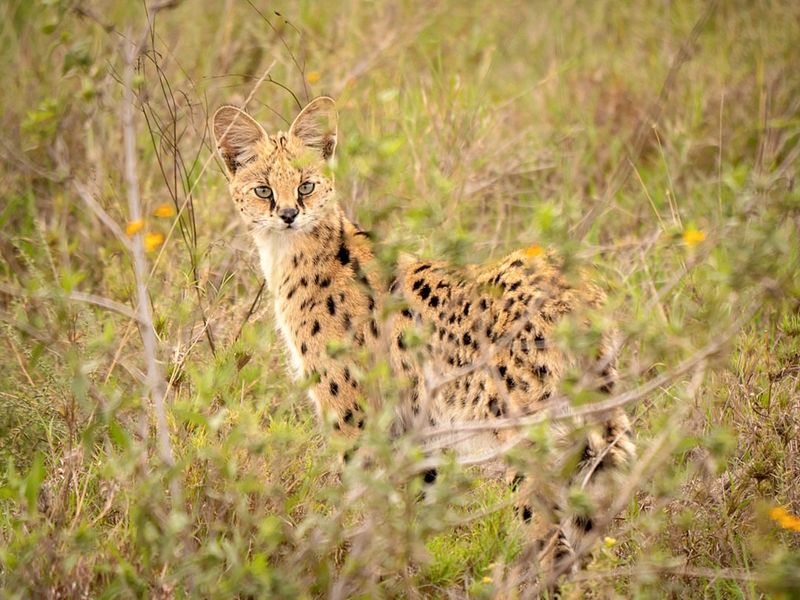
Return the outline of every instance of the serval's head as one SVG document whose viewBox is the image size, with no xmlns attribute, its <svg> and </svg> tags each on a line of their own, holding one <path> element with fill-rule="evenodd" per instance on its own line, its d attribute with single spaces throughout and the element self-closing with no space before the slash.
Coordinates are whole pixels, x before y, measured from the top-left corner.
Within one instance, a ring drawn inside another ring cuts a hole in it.
<svg viewBox="0 0 800 600">
<path fill-rule="evenodd" d="M 334 204 L 334 182 L 331 168 L 337 137 L 337 115 L 333 99 L 321 96 L 307 105 L 294 120 L 288 131 L 270 135 L 251 117 L 241 109 L 231 106 L 222 106 L 213 116 L 213 131 L 217 148 L 226 168 L 231 195 L 242 217 L 255 235 L 270 235 L 276 232 L 311 231 L 314 225 L 329 215 Z"/>
</svg>

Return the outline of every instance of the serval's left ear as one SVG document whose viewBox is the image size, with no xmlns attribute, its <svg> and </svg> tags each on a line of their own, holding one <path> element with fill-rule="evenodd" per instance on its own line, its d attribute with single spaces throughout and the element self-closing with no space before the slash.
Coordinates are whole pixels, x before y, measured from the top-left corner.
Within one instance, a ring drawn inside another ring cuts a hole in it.
<svg viewBox="0 0 800 600">
<path fill-rule="evenodd" d="M 322 158 L 329 161 L 333 158 L 337 140 L 337 131 L 338 117 L 333 99 L 323 96 L 315 99 L 308 104 L 295 119 L 290 128 L 289 133 L 298 138 L 308 147 L 315 149 L 321 154 Z"/>
</svg>

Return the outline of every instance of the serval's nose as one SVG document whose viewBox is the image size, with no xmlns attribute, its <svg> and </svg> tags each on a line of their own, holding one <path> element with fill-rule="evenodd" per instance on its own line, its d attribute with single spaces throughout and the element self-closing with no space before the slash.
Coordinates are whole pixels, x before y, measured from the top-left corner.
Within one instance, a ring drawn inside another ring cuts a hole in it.
<svg viewBox="0 0 800 600">
<path fill-rule="evenodd" d="M 297 208 L 292 207 L 290 208 L 283 208 L 278 211 L 278 216 L 287 224 L 291 224 L 299 212 Z"/>
</svg>

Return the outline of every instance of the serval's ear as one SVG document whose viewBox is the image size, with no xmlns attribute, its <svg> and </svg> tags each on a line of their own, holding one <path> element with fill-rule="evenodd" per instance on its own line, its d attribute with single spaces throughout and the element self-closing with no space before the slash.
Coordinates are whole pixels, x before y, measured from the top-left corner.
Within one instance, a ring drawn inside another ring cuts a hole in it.
<svg viewBox="0 0 800 600">
<path fill-rule="evenodd" d="M 254 158 L 256 144 L 267 137 L 266 132 L 255 120 L 242 110 L 233 106 L 227 105 L 219 108 L 215 113 L 212 120 L 212 127 L 216 147 L 230 175 L 234 175 L 239 168 Z"/>
<path fill-rule="evenodd" d="M 338 117 L 333 99 L 323 96 L 312 100 L 299 114 L 295 119 L 290 128 L 289 133 L 298 138 L 308 147 L 315 149 L 321 154 L 322 158 L 329 161 L 333 158 L 337 140 L 337 129 Z"/>
</svg>

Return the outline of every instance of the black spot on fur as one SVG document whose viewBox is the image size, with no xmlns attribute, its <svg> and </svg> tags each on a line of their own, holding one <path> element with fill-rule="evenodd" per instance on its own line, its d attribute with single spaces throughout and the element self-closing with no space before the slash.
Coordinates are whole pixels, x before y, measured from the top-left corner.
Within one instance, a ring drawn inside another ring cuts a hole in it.
<svg viewBox="0 0 800 600">
<path fill-rule="evenodd" d="M 352 424 L 354 420 L 354 414 L 352 410 L 351 409 L 347 409 L 347 410 L 343 416 L 343 421 L 348 424 Z"/>
<path fill-rule="evenodd" d="M 479 305 L 482 310 L 486 310 L 488 307 L 487 301 L 485 299 L 481 299 L 479 303 Z"/>
<path fill-rule="evenodd" d="M 593 522 L 591 518 L 586 516 L 575 516 L 575 523 L 577 527 L 588 533 L 593 529 Z"/>
<path fill-rule="evenodd" d="M 509 291 L 512 292 L 516 291 L 521 285 L 521 282 L 518 281 L 514 283 L 509 287 Z"/>
<path fill-rule="evenodd" d="M 507 367 L 506 366 L 501 364 L 501 365 L 498 366 L 498 372 L 500 373 L 501 377 L 504 377 L 505 376 L 507 371 Z"/>
<path fill-rule="evenodd" d="M 405 317 L 409 318 L 413 318 L 413 314 L 410 310 L 406 308 L 401 311 L 401 314 Z"/>
<path fill-rule="evenodd" d="M 424 264 L 418 267 L 413 271 L 415 274 L 430 268 L 430 265 L 428 264 Z"/>
<path fill-rule="evenodd" d="M 336 306 L 334 301 L 332 297 L 328 296 L 326 303 L 329 314 L 333 316 L 336 312 Z"/>
<path fill-rule="evenodd" d="M 402 350 L 406 350 L 406 346 L 403 338 L 403 334 L 399 334 L 397 337 L 397 347 Z"/>
<path fill-rule="evenodd" d="M 521 511 L 521 517 L 526 524 L 532 522 L 533 512 L 530 506 L 524 504 Z"/>
<path fill-rule="evenodd" d="M 462 339 L 464 345 L 470 345 L 472 340 L 470 335 L 469 332 L 465 332 Z"/>
<path fill-rule="evenodd" d="M 537 349 L 544 349 L 546 346 L 546 341 L 544 337 L 540 334 L 537 334 L 534 339 L 535 345 Z"/>
<path fill-rule="evenodd" d="M 471 303 L 470 302 L 466 302 L 463 308 L 463 315 L 468 317 L 471 305 Z"/>
<path fill-rule="evenodd" d="M 509 391 L 512 391 L 515 387 L 515 383 L 514 379 L 510 376 L 506 376 L 506 386 Z"/>
<path fill-rule="evenodd" d="M 300 350 L 301 348 L 301 354 L 306 354 L 307 350 L 307 347 L 304 341 L 301 345 Z"/>
<path fill-rule="evenodd" d="M 523 260 L 517 259 L 510 264 L 510 267 L 520 267 L 524 266 Z"/>
<path fill-rule="evenodd" d="M 308 282 L 305 276 L 300 279 L 300 285 L 303 287 L 307 287 L 308 283 Z"/>
<path fill-rule="evenodd" d="M 421 289 L 419 292 L 420 297 L 424 300 L 426 300 L 430 294 L 431 293 L 431 289 L 429 285 L 425 284 Z"/>
<path fill-rule="evenodd" d="M 336 257 L 342 265 L 347 265 L 350 261 L 350 254 L 349 250 L 343 240 L 342 241 L 336 254 Z"/>
<path fill-rule="evenodd" d="M 601 376 L 604 382 L 599 388 L 601 392 L 610 394 L 614 388 L 615 382 L 612 378 L 611 370 L 607 365 L 602 371 Z"/>
<path fill-rule="evenodd" d="M 423 481 L 427 484 L 431 484 L 435 482 L 437 478 L 438 474 L 437 470 L 434 468 L 426 470 L 423 474 Z"/>
<path fill-rule="evenodd" d="M 421 279 L 419 279 L 415 281 L 412 287 L 413 292 L 414 291 L 416 291 L 423 285 L 424 281 Z"/>
<path fill-rule="evenodd" d="M 338 394 L 339 388 L 338 384 L 334 381 L 331 381 L 329 386 L 331 395 L 333 396 L 337 396 Z"/>
<path fill-rule="evenodd" d="M 438 296 L 434 295 L 435 296 L 432 296 L 429 302 L 429 303 L 432 308 L 436 308 L 439 304 L 440 301 Z"/>
<path fill-rule="evenodd" d="M 545 365 L 538 365 L 534 367 L 534 372 L 539 379 L 542 380 L 549 376 L 550 372 L 548 367 Z"/>
<path fill-rule="evenodd" d="M 321 328 L 319 323 L 316 319 L 312 325 L 311 334 L 312 336 L 316 335 L 320 330 Z"/>
<path fill-rule="evenodd" d="M 498 397 L 492 396 L 488 404 L 488 408 L 491 413 L 497 418 L 501 417 L 504 413 L 504 406 L 499 402 Z"/>
<path fill-rule="evenodd" d="M 349 331 L 351 328 L 352 323 L 351 322 L 351 318 L 349 314 L 350 313 L 344 313 L 343 316 L 342 320 L 344 329 Z"/>
<path fill-rule="evenodd" d="M 377 324 L 375 320 L 376 319 L 371 319 L 370 322 L 370 330 L 373 336 L 373 337 L 378 338 L 379 336 L 379 332 Z"/>
</svg>

